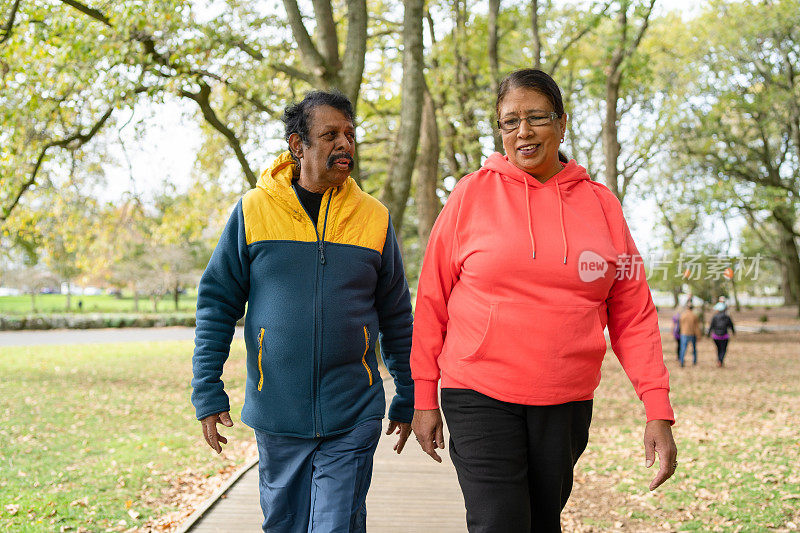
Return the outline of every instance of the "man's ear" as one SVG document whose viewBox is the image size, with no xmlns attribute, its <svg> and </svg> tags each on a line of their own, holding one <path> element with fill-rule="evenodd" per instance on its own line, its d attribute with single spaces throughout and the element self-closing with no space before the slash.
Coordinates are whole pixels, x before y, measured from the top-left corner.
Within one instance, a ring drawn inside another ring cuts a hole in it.
<svg viewBox="0 0 800 533">
<path fill-rule="evenodd" d="M 298 159 L 302 158 L 303 147 L 304 143 L 302 141 L 298 133 L 294 133 L 290 135 L 288 141 L 289 147 L 293 155 Z"/>
</svg>

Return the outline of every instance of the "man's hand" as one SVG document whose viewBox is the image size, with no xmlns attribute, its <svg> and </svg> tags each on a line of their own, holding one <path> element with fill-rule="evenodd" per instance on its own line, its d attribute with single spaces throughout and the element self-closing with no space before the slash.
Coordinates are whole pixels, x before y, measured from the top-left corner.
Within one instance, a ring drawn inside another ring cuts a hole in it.
<svg viewBox="0 0 800 533">
<path fill-rule="evenodd" d="M 216 424 L 220 423 L 227 427 L 232 427 L 233 423 L 228 412 L 226 411 L 206 417 L 200 420 L 204 437 L 209 446 L 215 450 L 219 454 L 222 450 L 220 443 L 227 444 L 227 440 L 225 437 L 218 433 Z"/>
<path fill-rule="evenodd" d="M 646 463 L 646 467 L 649 468 L 654 464 L 656 452 L 659 457 L 659 470 L 649 487 L 651 491 L 655 489 L 674 474 L 677 467 L 677 449 L 672 434 L 670 421 L 664 420 L 652 420 L 647 422 L 644 434 L 644 442 Z"/>
<path fill-rule="evenodd" d="M 415 410 L 411 426 L 417 440 L 425 453 L 429 455 L 436 461 L 441 464 L 442 460 L 436 451 L 437 448 L 444 449 L 443 423 L 439 408 L 430 410 Z"/>
<path fill-rule="evenodd" d="M 393 448 L 399 455 L 401 453 L 408 438 L 411 432 L 411 424 L 409 423 L 398 422 L 390 420 L 386 433 L 386 435 L 391 435 L 394 431 L 399 435 L 398 440 Z"/>
</svg>

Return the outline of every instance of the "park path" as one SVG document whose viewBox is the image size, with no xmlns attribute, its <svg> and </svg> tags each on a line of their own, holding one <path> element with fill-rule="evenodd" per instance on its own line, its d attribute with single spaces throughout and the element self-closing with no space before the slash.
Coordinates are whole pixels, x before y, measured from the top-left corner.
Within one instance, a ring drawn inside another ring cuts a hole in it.
<svg viewBox="0 0 800 533">
<path fill-rule="evenodd" d="M 367 501 L 367 530 L 371 533 L 463 533 L 466 529 L 464 504 L 454 469 L 446 450 L 439 450 L 444 462 L 439 465 L 422 452 L 412 435 L 402 454 L 398 455 L 392 449 L 397 437 L 383 435 L 376 450 L 372 482 Z M 255 463 L 228 488 L 224 488 L 203 506 L 199 512 L 187 519 L 178 533 L 239 533 L 259 531 L 262 519 L 258 491 L 258 465 Z M 392 380 L 387 378 L 384 382 L 388 402 L 393 391 Z M 389 422 L 384 419 L 384 431 Z"/>
<path fill-rule="evenodd" d="M 60 345 L 75 344 L 136 342 L 194 340 L 194 328 L 177 326 L 176 327 L 144 328 L 67 329 L 51 330 L 0 331 L 0 346 Z M 758 333 L 800 331 L 800 324 L 765 324 L 756 326 L 750 325 L 736 326 L 737 331 Z M 660 330 L 665 333 L 671 331 L 671 325 L 664 320 L 660 325 Z M 243 339 L 243 327 L 236 327 L 235 339 Z"/>
<path fill-rule="evenodd" d="M 191 327 L 174 326 L 176 327 L 136 328 L 73 329 L 47 330 L 6 331 L 0 333 L 0 346 L 85 344 L 94 343 L 107 343 L 193 340 L 195 329 Z M 243 327 L 236 327 L 235 338 L 243 339 Z"/>
</svg>

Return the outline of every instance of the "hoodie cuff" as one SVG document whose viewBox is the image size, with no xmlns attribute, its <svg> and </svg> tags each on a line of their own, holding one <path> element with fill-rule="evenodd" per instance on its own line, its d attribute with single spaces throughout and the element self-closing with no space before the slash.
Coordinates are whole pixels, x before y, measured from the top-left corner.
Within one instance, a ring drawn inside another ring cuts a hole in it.
<svg viewBox="0 0 800 533">
<path fill-rule="evenodd" d="M 439 408 L 438 397 L 438 380 L 434 381 L 418 379 L 414 381 L 414 387 L 415 409 L 420 410 L 430 410 Z"/>
<path fill-rule="evenodd" d="M 675 423 L 674 413 L 669 400 L 669 393 L 668 389 L 653 389 L 642 394 L 641 399 L 644 404 L 647 422 L 654 420 L 668 420 L 671 424 Z"/>
</svg>

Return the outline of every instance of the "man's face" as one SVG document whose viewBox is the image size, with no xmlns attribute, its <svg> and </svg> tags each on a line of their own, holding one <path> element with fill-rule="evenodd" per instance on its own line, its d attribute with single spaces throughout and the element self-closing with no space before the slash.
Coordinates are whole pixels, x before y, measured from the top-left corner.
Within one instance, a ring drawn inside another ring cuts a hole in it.
<svg viewBox="0 0 800 533">
<path fill-rule="evenodd" d="M 349 176 L 354 164 L 355 144 L 355 126 L 342 112 L 332 107 L 323 105 L 312 108 L 309 118 L 309 145 L 304 144 L 296 134 L 290 137 L 290 147 L 301 162 L 300 185 L 314 192 L 323 192 L 329 188 L 341 185 Z"/>
</svg>

